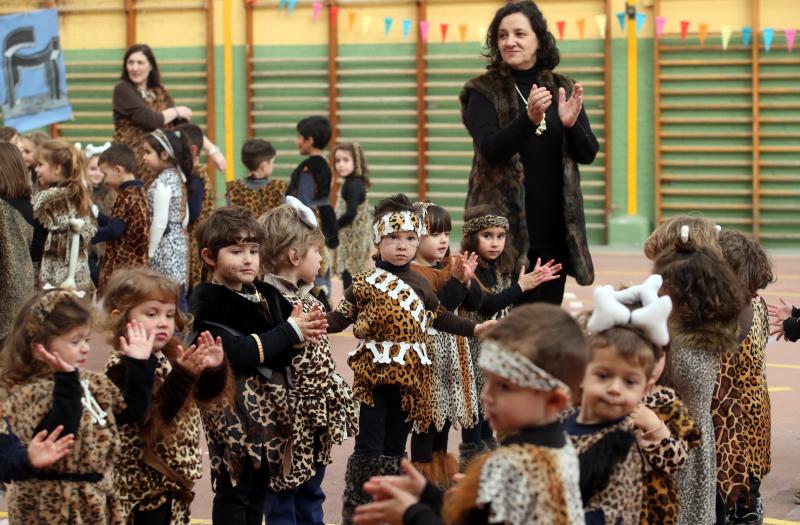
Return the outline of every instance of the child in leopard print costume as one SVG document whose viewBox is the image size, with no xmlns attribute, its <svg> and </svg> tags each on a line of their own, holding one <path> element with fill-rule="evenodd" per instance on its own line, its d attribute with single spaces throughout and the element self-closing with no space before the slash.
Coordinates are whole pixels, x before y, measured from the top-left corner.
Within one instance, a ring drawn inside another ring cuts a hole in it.
<svg viewBox="0 0 800 525">
<path fill-rule="evenodd" d="M 486 386 L 481 398 L 492 427 L 504 436 L 499 448 L 476 459 L 446 497 L 405 460 L 403 464 L 406 476 L 373 478 L 365 487 L 377 500 L 356 509 L 356 515 L 360 523 L 402 523 L 406 525 L 472 524 L 501 523 L 511 525 L 580 525 L 584 523 L 579 485 L 579 465 L 576 452 L 565 431 L 559 414 L 570 405 L 571 391 L 578 389 L 588 357 L 586 340 L 577 322 L 560 308 L 547 304 L 521 305 L 489 331 L 478 363 L 485 370 Z"/>
<path fill-rule="evenodd" d="M 438 329 L 465 336 L 480 335 L 492 322 L 477 325 L 444 309 L 427 281 L 411 269 L 410 264 L 416 253 L 422 228 L 421 220 L 405 195 L 400 194 L 386 199 L 376 206 L 373 228 L 373 241 L 379 253 L 375 269 L 354 275 L 353 282 L 335 311 L 328 314 L 329 332 L 339 332 L 354 324 L 353 334 L 359 339 L 359 345 L 349 356 L 348 362 L 354 372 L 353 394 L 361 404 L 358 434 L 353 454 L 349 458 L 345 477 L 346 485 L 343 500 L 343 525 L 351 524 L 354 507 L 369 500 L 362 485 L 373 475 L 397 472 L 412 425 L 427 429 L 433 421 L 433 406 L 431 400 L 431 362 L 427 350 L 427 328 L 431 325 Z"/>
<path fill-rule="evenodd" d="M 63 460 L 39 472 L 35 478 L 13 483 L 8 504 L 10 523 L 68 523 L 80 525 L 123 525 L 124 521 L 119 500 L 113 489 L 108 473 L 114 468 L 122 453 L 119 442 L 119 426 L 138 422 L 146 412 L 153 380 L 152 338 L 148 338 L 142 326 L 134 322 L 128 326 L 120 345 L 127 367 L 122 391 L 104 374 L 84 369 L 88 357 L 92 315 L 88 306 L 72 292 L 56 289 L 37 294 L 26 303 L 20 311 L 2 354 L 1 372 L 2 386 L 10 392 L 0 411 L 4 416 L 0 423 L 0 435 L 17 435 L 23 445 L 29 446 L 41 430 L 53 431 L 58 425 L 76 438 L 72 447 Z"/>
<path fill-rule="evenodd" d="M 155 383 L 151 392 L 152 400 L 144 421 L 138 425 L 122 425 L 119 431 L 124 451 L 114 470 L 114 486 L 127 522 L 131 524 L 144 522 L 154 525 L 189 525 L 194 482 L 202 477 L 200 404 L 212 403 L 224 391 L 228 378 L 228 370 L 220 340 L 214 340 L 208 332 L 201 334 L 197 347 L 191 346 L 185 350 L 172 334 L 184 331 L 187 319 L 178 306 L 180 292 L 177 284 L 152 269 L 140 268 L 118 271 L 107 284 L 102 303 L 108 319 L 109 339 L 113 349 L 106 366 L 106 374 L 119 386 L 124 386 L 127 364 L 123 357 L 119 338 L 129 323 L 139 322 L 153 341 L 153 355 L 156 360 Z"/>
<path fill-rule="evenodd" d="M 461 245 L 462 251 L 478 253 L 478 266 L 475 272 L 476 280 L 484 294 L 477 308 L 464 308 L 466 317 L 480 323 L 490 319 L 501 319 L 507 315 L 511 307 L 522 298 L 524 293 L 537 287 L 542 283 L 559 278 L 560 265 L 550 261 L 541 267 L 538 261 L 533 271 L 525 273 L 525 267 L 515 268 L 516 255 L 511 243 L 507 241 L 509 222 L 498 209 L 486 204 L 474 206 L 466 210 Z M 462 428 L 462 442 L 459 448 L 463 469 L 475 455 L 497 446 L 492 431 L 481 413 L 478 423 L 471 428 Z M 475 391 L 479 393 L 483 387 L 483 374 L 477 365 L 481 344 L 477 338 L 468 338 L 468 345 L 475 372 Z"/>
<path fill-rule="evenodd" d="M 332 462 L 331 451 L 333 446 L 356 434 L 358 427 L 358 407 L 350 388 L 336 371 L 327 335 L 323 334 L 315 340 L 303 343 L 303 351 L 292 359 L 290 367 L 294 385 L 289 394 L 289 407 L 292 437 L 292 460 L 289 470 L 272 476 L 265 506 L 265 516 L 268 523 L 292 525 L 324 525 L 322 504 L 326 496 L 321 487 L 327 466 Z M 263 256 L 264 281 L 278 289 L 287 301 L 302 304 L 304 313 L 322 309 L 322 304 L 309 293 L 321 261 L 320 251 L 324 244 L 324 238 L 317 225 L 313 211 L 292 197 L 287 197 L 287 203 L 264 214 L 258 221 L 267 232 L 262 252 Z"/>
</svg>

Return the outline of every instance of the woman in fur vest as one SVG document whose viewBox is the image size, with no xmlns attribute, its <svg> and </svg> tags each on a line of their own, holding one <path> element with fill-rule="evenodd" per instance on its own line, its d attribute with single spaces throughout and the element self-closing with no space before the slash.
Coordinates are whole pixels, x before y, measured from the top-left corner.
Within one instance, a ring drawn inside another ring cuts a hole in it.
<svg viewBox="0 0 800 525">
<path fill-rule="evenodd" d="M 563 265 L 562 277 L 538 287 L 525 295 L 523 302 L 544 301 L 560 305 L 563 298 L 566 275 L 573 275 L 580 285 L 590 285 L 595 277 L 587 242 L 583 203 L 577 163 L 588 164 L 594 161 L 599 146 L 582 105 L 583 85 L 553 72 L 560 60 L 554 39 L 539 8 L 531 0 L 504 5 L 496 13 L 487 32 L 488 72 L 467 82 L 460 95 L 463 121 L 474 142 L 474 154 L 468 189 L 466 208 L 485 203 L 501 207 L 510 221 L 510 238 L 521 262 L 553 259 Z"/>
</svg>

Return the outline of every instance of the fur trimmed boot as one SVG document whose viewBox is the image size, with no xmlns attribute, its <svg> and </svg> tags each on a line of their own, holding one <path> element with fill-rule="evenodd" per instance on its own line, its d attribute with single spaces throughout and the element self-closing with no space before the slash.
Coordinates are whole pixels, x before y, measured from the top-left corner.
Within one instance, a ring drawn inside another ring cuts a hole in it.
<svg viewBox="0 0 800 525">
<path fill-rule="evenodd" d="M 404 475 L 404 472 L 400 464 L 404 456 L 381 456 L 380 459 L 381 464 L 380 469 L 380 475 L 387 476 L 400 475 Z"/>
<path fill-rule="evenodd" d="M 493 437 L 491 438 L 482 440 L 482 444 L 484 452 L 485 451 L 490 451 L 494 450 L 498 448 L 498 444 L 497 440 Z"/>
<path fill-rule="evenodd" d="M 348 458 L 347 469 L 345 475 L 345 487 L 342 500 L 342 525 L 352 525 L 352 520 L 356 506 L 371 502 L 372 498 L 363 489 L 363 485 L 373 476 L 382 474 L 382 458 L 367 456 L 352 455 Z"/>
<path fill-rule="evenodd" d="M 434 471 L 438 477 L 438 480 L 434 482 L 442 489 L 446 489 L 450 487 L 454 484 L 453 480 L 453 476 L 459 472 L 459 464 L 457 459 L 451 454 L 449 454 L 445 451 L 435 451 L 433 454 Z"/>
<path fill-rule="evenodd" d="M 485 451 L 483 443 L 461 443 L 459 446 L 459 470 L 463 474 L 475 458 Z"/>
</svg>

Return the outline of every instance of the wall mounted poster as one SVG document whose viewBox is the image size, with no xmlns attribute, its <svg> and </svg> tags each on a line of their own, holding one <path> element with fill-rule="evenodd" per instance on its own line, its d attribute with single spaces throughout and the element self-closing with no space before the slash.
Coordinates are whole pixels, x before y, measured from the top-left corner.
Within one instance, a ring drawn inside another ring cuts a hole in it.
<svg viewBox="0 0 800 525">
<path fill-rule="evenodd" d="M 66 69 L 60 42 L 58 14 L 57 9 L 47 9 L 0 17 L 0 52 L 2 56 L 2 66 L 0 70 L 0 100 L 5 125 L 14 127 L 23 132 L 73 118 L 67 95 Z"/>
</svg>

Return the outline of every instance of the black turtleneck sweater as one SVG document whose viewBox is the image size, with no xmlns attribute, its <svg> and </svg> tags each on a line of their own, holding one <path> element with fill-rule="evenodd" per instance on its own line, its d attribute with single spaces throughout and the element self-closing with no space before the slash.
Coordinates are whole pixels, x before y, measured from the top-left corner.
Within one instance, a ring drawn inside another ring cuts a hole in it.
<svg viewBox="0 0 800 525">
<path fill-rule="evenodd" d="M 546 112 L 547 130 L 539 136 L 535 135 L 536 126 L 528 118 L 522 98 L 517 94 L 520 114 L 507 128 L 500 128 L 496 111 L 488 99 L 473 90 L 469 96 L 465 118 L 467 128 L 484 158 L 491 162 L 500 162 L 519 152 L 524 169 L 527 224 L 532 252 L 551 254 L 556 253 L 566 255 L 567 250 L 563 212 L 563 188 L 562 141 L 565 135 L 570 156 L 578 163 L 587 164 L 593 162 L 598 149 L 598 143 L 591 129 L 588 118 L 583 108 L 574 126 L 564 129 L 558 116 L 558 93 L 553 93 L 553 102 Z M 533 84 L 539 85 L 539 72 L 535 67 L 526 71 L 510 70 L 523 97 L 527 100 Z"/>
</svg>

